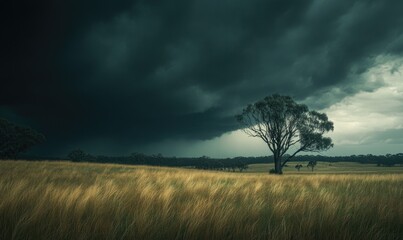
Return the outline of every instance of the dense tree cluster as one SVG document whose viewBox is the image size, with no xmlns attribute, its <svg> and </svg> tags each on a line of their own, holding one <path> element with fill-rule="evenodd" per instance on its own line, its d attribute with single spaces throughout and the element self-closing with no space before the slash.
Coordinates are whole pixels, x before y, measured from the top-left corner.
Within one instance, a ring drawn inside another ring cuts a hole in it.
<svg viewBox="0 0 403 240">
<path fill-rule="evenodd" d="M 41 143 L 45 140 L 45 136 L 32 129 L 27 127 L 23 127 L 10 122 L 4 119 L 0 119 L 0 159 L 16 159 L 19 154 L 24 152 L 33 146 L 37 144 Z"/>
</svg>

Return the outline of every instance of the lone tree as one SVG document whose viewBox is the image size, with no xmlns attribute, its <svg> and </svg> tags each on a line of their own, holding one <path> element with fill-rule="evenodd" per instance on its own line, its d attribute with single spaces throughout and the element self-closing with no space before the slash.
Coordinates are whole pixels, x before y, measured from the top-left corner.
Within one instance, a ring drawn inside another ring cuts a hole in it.
<svg viewBox="0 0 403 240">
<path fill-rule="evenodd" d="M 300 171 L 300 170 L 303 166 L 304 165 L 298 164 L 294 167 L 299 171 Z"/>
<path fill-rule="evenodd" d="M 0 118 L 0 159 L 16 159 L 19 153 L 23 152 L 27 150 L 31 147 L 37 144 L 44 142 L 45 138 L 43 135 L 30 128 L 17 125 L 6 120 Z"/>
<path fill-rule="evenodd" d="M 261 138 L 267 145 L 270 150 L 273 154 L 276 174 L 282 174 L 282 167 L 299 152 L 319 152 L 334 147 L 331 138 L 322 136 L 326 133 L 334 130 L 333 122 L 329 121 L 326 114 L 314 111 L 310 111 L 306 105 L 296 103 L 291 97 L 279 95 L 275 94 L 267 97 L 253 104 L 249 104 L 236 118 L 243 128 L 242 130 L 250 136 Z M 290 148 L 296 148 L 294 153 L 287 156 L 284 156 Z"/>
<path fill-rule="evenodd" d="M 311 168 L 312 173 L 314 170 L 314 168 L 317 164 L 317 162 L 313 160 L 309 161 L 309 163 L 307 165 L 308 168 Z"/>
</svg>

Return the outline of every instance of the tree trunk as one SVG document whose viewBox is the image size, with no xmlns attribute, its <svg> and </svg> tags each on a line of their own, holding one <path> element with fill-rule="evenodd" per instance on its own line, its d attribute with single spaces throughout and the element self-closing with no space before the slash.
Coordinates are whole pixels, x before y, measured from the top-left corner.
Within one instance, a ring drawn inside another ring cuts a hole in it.
<svg viewBox="0 0 403 240">
<path fill-rule="evenodd" d="M 275 156 L 274 158 L 275 168 L 275 173 L 278 174 L 282 174 L 281 159 L 281 158 Z"/>
</svg>

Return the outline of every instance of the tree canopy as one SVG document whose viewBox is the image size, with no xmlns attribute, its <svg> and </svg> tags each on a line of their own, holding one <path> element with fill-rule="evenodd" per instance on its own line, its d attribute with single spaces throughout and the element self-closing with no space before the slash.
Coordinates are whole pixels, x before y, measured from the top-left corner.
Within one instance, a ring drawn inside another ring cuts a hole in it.
<svg viewBox="0 0 403 240">
<path fill-rule="evenodd" d="M 310 111 L 306 105 L 296 103 L 291 97 L 275 94 L 247 106 L 236 118 L 241 125 L 244 132 L 250 136 L 261 138 L 267 145 L 270 150 L 273 154 L 275 166 L 275 173 L 280 174 L 285 164 L 299 152 L 319 152 L 334 147 L 331 138 L 322 136 L 326 133 L 334 129 L 333 122 L 329 121 L 326 114 L 315 111 Z M 295 149 L 293 153 L 289 155 L 285 155 L 290 149 Z"/>
<path fill-rule="evenodd" d="M 8 159 L 6 158 L 15 159 L 18 154 L 23 152 L 35 145 L 43 142 L 45 139 L 44 135 L 28 127 L 23 127 L 10 122 L 4 119 L 0 119 L 0 158 L 3 159 Z"/>
</svg>

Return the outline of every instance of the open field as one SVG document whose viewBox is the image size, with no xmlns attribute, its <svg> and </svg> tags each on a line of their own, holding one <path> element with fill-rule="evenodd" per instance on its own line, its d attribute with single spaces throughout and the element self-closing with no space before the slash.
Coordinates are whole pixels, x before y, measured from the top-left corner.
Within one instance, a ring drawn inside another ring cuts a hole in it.
<svg viewBox="0 0 403 240">
<path fill-rule="evenodd" d="M 403 239 L 403 173 L 321 174 L 303 174 L 286 173 L 282 176 L 275 176 L 264 173 L 234 173 L 168 168 L 59 162 L 48 162 L 0 161 L 0 239 Z"/>
<path fill-rule="evenodd" d="M 318 162 L 312 173 L 311 168 L 306 167 L 309 162 L 289 162 L 286 167 L 282 168 L 285 174 L 289 173 L 306 173 L 310 174 L 333 173 L 340 173 L 344 174 L 349 173 L 378 173 L 376 174 L 385 173 L 403 173 L 403 166 L 394 166 L 392 167 L 378 166 L 375 164 L 364 164 L 353 162 L 336 162 L 332 163 L 326 162 Z M 267 164 L 253 164 L 249 165 L 249 169 L 246 171 L 253 173 L 267 173 L 270 169 L 274 168 L 274 164 L 271 163 Z M 298 163 L 303 165 L 299 172 L 297 170 L 295 167 Z"/>
</svg>

